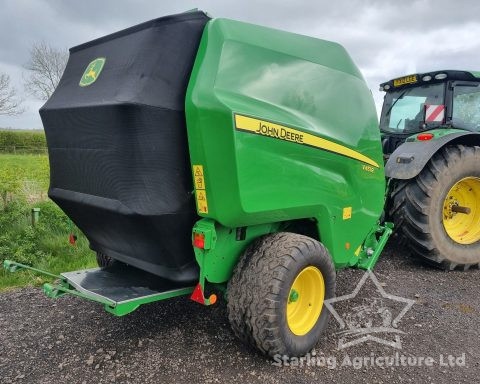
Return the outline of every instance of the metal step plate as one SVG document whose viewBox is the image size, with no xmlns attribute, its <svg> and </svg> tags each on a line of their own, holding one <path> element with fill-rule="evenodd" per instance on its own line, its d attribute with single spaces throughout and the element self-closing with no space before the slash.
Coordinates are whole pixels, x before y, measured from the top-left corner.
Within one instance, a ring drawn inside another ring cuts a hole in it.
<svg viewBox="0 0 480 384">
<path fill-rule="evenodd" d="M 109 300 L 119 305 L 145 298 L 182 290 L 190 287 L 187 285 L 183 285 L 166 280 L 152 274 L 124 264 L 120 264 L 112 267 L 103 269 L 97 268 L 62 273 L 61 276 L 65 278 L 74 288 L 83 293 L 91 295 L 100 298 Z"/>
</svg>

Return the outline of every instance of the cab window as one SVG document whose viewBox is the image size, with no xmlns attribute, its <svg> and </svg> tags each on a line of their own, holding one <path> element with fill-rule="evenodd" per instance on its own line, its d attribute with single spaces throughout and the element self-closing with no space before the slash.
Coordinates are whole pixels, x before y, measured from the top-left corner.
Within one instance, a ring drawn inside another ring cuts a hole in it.
<svg viewBox="0 0 480 384">
<path fill-rule="evenodd" d="M 470 84 L 468 85 L 458 84 L 454 86 L 453 99 L 453 104 L 452 123 L 454 127 L 472 130 L 476 131 L 480 131 L 480 88 L 479 84 Z"/>
<path fill-rule="evenodd" d="M 444 95 L 445 83 L 434 84 L 414 87 L 396 91 L 388 92 L 385 96 L 380 123 L 380 127 L 382 131 L 397 133 L 411 133 L 420 131 L 423 123 L 424 117 L 425 104 L 439 105 L 444 104 Z"/>
</svg>

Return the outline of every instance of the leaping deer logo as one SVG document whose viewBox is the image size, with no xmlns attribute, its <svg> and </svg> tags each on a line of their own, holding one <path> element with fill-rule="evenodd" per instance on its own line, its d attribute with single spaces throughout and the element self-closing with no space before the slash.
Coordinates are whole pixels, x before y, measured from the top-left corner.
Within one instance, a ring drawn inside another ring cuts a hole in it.
<svg viewBox="0 0 480 384">
<path fill-rule="evenodd" d="M 96 80 L 97 75 L 93 67 L 90 67 L 89 71 L 86 73 L 85 77 L 90 77 L 94 80 Z"/>
<path fill-rule="evenodd" d="M 90 62 L 81 79 L 79 85 L 83 87 L 91 84 L 95 82 L 99 76 L 102 70 L 106 60 L 104 57 L 100 57 Z"/>
</svg>

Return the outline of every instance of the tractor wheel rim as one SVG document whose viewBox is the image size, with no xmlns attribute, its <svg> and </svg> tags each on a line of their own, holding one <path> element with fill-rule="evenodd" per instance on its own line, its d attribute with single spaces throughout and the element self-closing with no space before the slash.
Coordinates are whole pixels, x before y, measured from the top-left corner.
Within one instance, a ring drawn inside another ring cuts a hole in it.
<svg viewBox="0 0 480 384">
<path fill-rule="evenodd" d="M 297 336 L 302 336 L 310 332 L 317 322 L 323 307 L 325 292 L 325 284 L 323 276 L 320 270 L 313 266 L 308 266 L 299 273 L 292 284 L 287 302 L 287 321 L 290 331 Z"/>
<path fill-rule="evenodd" d="M 472 244 L 480 240 L 480 178 L 476 177 L 467 177 L 457 182 L 450 190 L 445 198 L 443 210 L 443 222 L 444 228 L 449 237 L 457 243 L 465 245 Z M 468 213 L 455 212 L 459 209 L 467 209 Z"/>
</svg>

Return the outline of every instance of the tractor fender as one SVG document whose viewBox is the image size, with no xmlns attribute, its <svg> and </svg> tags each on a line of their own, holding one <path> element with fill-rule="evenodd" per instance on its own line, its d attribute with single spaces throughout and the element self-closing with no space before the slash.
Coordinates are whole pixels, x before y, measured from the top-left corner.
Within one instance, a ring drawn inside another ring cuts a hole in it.
<svg viewBox="0 0 480 384">
<path fill-rule="evenodd" d="M 406 142 L 397 148 L 390 156 L 385 166 L 385 174 L 387 178 L 405 180 L 415 178 L 423 169 L 435 153 L 448 144 L 461 144 L 469 146 L 476 145 L 480 145 L 480 133 L 466 131 L 449 134 L 430 141 L 422 141 Z"/>
</svg>

